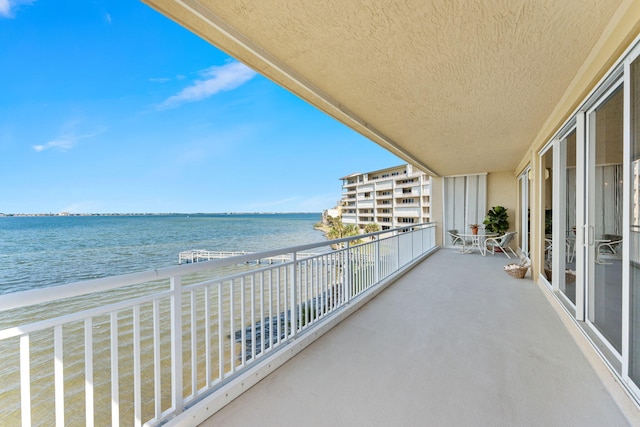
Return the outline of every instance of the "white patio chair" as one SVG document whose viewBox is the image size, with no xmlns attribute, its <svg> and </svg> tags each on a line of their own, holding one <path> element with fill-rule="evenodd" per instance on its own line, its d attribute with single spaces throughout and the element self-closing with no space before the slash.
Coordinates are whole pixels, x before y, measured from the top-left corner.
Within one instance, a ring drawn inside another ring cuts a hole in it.
<svg viewBox="0 0 640 427">
<path fill-rule="evenodd" d="M 507 251 L 510 251 L 513 256 L 517 257 L 516 253 L 509 247 L 510 242 L 512 241 L 516 233 L 517 232 L 509 232 L 500 237 L 490 237 L 485 240 L 485 244 L 486 250 L 491 252 L 493 256 L 495 253 L 495 248 L 499 247 L 508 259 L 512 259 L 511 258 Z"/>
<path fill-rule="evenodd" d="M 461 235 L 460 237 L 459 233 L 457 229 L 450 229 L 452 230 L 447 230 L 447 232 L 450 236 L 452 240 L 452 245 L 456 246 L 457 245 L 461 246 L 461 251 L 464 251 L 466 246 L 471 244 L 471 241 L 467 240 L 465 240 Z"/>
<path fill-rule="evenodd" d="M 606 262 L 602 259 L 609 258 L 613 258 L 617 256 L 618 252 L 618 247 L 622 242 L 622 238 L 619 236 L 609 236 L 609 235 L 605 237 L 613 237 L 614 240 L 608 241 L 604 241 L 597 244 L 596 255 L 596 262 L 599 264 L 611 264 L 611 262 Z"/>
</svg>

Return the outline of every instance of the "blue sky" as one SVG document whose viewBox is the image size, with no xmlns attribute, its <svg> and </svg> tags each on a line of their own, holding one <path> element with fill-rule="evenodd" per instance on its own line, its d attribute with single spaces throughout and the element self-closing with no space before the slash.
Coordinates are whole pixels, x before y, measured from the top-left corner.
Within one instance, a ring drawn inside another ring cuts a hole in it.
<svg viewBox="0 0 640 427">
<path fill-rule="evenodd" d="M 341 194 L 340 176 L 398 165 L 403 161 L 241 64 L 141 2 L 100 0 L 48 1 L 0 0 L 0 213 L 219 212 L 314 212 L 333 207 Z"/>
</svg>

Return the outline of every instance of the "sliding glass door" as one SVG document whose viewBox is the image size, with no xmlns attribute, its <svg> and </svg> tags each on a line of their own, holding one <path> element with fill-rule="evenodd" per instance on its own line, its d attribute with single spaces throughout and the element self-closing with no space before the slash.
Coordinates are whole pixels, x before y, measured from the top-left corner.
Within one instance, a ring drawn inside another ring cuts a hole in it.
<svg viewBox="0 0 640 427">
<path fill-rule="evenodd" d="M 631 380 L 635 383 L 636 387 L 640 387 L 640 59 L 636 59 L 629 66 L 629 77 L 630 87 L 629 91 L 630 121 L 630 135 L 629 166 L 630 184 L 628 188 L 630 198 L 628 241 L 629 258 L 628 262 L 629 276 L 629 355 L 628 374 Z"/>
<path fill-rule="evenodd" d="M 586 310 L 587 320 L 615 351 L 619 356 L 622 351 L 622 225 L 623 217 L 622 196 L 623 176 L 622 172 L 623 156 L 623 87 L 620 81 L 610 89 L 587 114 L 586 121 L 586 191 L 586 222 L 584 226 L 586 254 L 585 264 L 586 282 Z"/>
</svg>

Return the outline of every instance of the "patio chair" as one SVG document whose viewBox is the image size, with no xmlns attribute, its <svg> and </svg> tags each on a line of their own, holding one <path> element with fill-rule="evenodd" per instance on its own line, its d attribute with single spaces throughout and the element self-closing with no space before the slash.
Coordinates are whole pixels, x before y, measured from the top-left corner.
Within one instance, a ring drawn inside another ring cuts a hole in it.
<svg viewBox="0 0 640 427">
<path fill-rule="evenodd" d="M 465 246 L 471 244 L 471 241 L 465 240 L 461 235 L 460 237 L 459 233 L 457 229 L 450 229 L 452 230 L 447 230 L 447 232 L 450 236 L 452 240 L 452 245 L 457 246 L 455 245 L 459 245 L 462 246 L 462 250 L 464 250 Z"/>
<path fill-rule="evenodd" d="M 598 243 L 596 251 L 596 262 L 599 264 L 610 264 L 612 263 L 603 261 L 604 258 L 612 258 L 617 256 L 618 252 L 618 248 L 622 242 L 622 237 L 615 235 L 603 235 L 603 237 L 611 240 Z"/>
<path fill-rule="evenodd" d="M 494 256 L 496 247 L 500 248 L 505 255 L 508 259 L 512 259 L 511 258 L 507 251 L 510 251 L 513 256 L 517 257 L 516 253 L 509 247 L 510 242 L 512 241 L 516 233 L 517 232 L 509 232 L 500 237 L 490 237 L 485 240 L 485 244 L 486 250 L 491 252 Z"/>
</svg>

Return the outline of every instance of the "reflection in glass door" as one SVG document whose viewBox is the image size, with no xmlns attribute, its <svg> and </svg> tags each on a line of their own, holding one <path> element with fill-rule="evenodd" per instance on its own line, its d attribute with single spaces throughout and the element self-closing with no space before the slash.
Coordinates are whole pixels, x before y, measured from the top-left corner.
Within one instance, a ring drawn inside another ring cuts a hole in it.
<svg viewBox="0 0 640 427">
<path fill-rule="evenodd" d="M 630 193 L 629 250 L 630 304 L 629 339 L 629 377 L 640 387 L 640 59 L 636 59 L 630 66 L 631 129 L 630 170 L 631 180 L 629 188 Z"/>
<path fill-rule="evenodd" d="M 553 210 L 553 155 L 554 149 L 552 144 L 547 151 L 542 154 L 541 161 L 541 169 L 542 173 L 541 180 L 541 201 L 540 206 L 541 210 L 540 215 L 544 222 L 542 225 L 544 232 L 544 239 L 540 258 L 544 260 L 543 269 L 544 275 L 551 284 L 553 274 L 552 267 L 553 246 L 552 242 L 553 226 L 552 218 Z"/>
<path fill-rule="evenodd" d="M 520 210 L 521 214 L 520 231 L 520 243 L 521 249 L 526 256 L 530 256 L 530 248 L 529 244 L 530 240 L 530 198 L 529 179 L 531 168 L 527 167 L 523 173 L 519 176 L 520 194 L 519 192 L 520 200 Z"/>
<path fill-rule="evenodd" d="M 623 177 L 622 173 L 623 153 L 623 92 L 621 83 L 606 95 L 602 101 L 589 112 L 587 118 L 587 157 L 586 174 L 587 222 L 585 240 L 587 244 L 586 274 L 587 280 L 587 319 L 615 350 L 620 354 L 622 345 L 622 207 L 622 189 Z"/>
<path fill-rule="evenodd" d="M 560 219 L 558 226 L 562 228 L 558 232 L 559 239 L 557 252 L 560 259 L 558 260 L 559 270 L 565 274 L 558 274 L 558 288 L 575 307 L 576 301 L 576 233 L 577 229 L 576 206 L 577 183 L 576 178 L 576 132 L 575 128 L 559 141 L 559 147 L 561 154 L 559 158 L 560 184 L 564 187 L 561 192 L 562 199 L 559 201 Z"/>
</svg>

